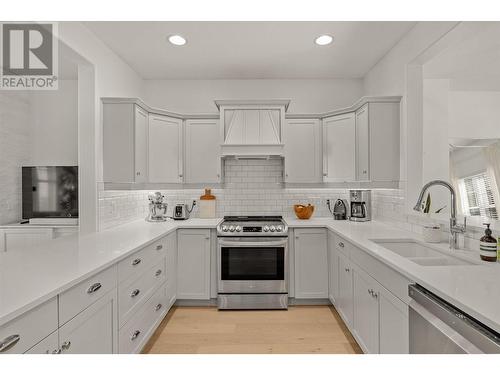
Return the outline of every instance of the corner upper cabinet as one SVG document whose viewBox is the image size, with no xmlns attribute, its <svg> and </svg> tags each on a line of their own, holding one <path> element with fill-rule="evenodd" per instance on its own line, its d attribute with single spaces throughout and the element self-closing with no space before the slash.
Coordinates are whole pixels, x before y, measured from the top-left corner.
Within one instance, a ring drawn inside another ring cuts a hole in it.
<svg viewBox="0 0 500 375">
<path fill-rule="evenodd" d="M 175 118 L 167 116 L 154 114 L 149 114 L 149 129 L 148 134 L 149 142 L 148 155 L 149 165 L 148 170 L 149 178 L 149 182 L 158 183 L 183 183 L 182 144 L 182 127 L 183 123 L 182 119 Z"/>
<path fill-rule="evenodd" d="M 322 120 L 323 134 L 323 182 L 349 182 L 355 180 L 356 161 L 355 142 L 355 113 L 345 114 L 327 117 Z"/>
<path fill-rule="evenodd" d="M 317 183 L 322 181 L 321 160 L 321 145 L 320 122 L 318 119 L 290 119 L 286 121 L 285 144 L 285 173 L 284 180 L 288 183 Z"/>
<path fill-rule="evenodd" d="M 384 182 L 395 182 L 399 181 L 400 173 L 400 105 L 399 100 L 396 102 L 369 102 L 356 111 L 356 180 L 361 181 Z"/>
<path fill-rule="evenodd" d="M 147 182 L 148 119 L 148 115 L 146 111 L 137 105 L 132 103 L 109 103 L 103 102 L 103 176 L 104 182 L 126 183 L 143 182 Z"/>
<path fill-rule="evenodd" d="M 221 166 L 220 151 L 219 128 L 219 121 L 215 119 L 189 119 L 185 121 L 185 183 L 219 183 L 221 180 Z"/>
<path fill-rule="evenodd" d="M 252 101 L 222 100 L 214 101 L 220 110 L 220 140 L 222 155 L 243 155 L 248 154 L 255 155 L 260 153 L 264 155 L 283 155 L 283 137 L 285 113 L 289 100 Z"/>
</svg>

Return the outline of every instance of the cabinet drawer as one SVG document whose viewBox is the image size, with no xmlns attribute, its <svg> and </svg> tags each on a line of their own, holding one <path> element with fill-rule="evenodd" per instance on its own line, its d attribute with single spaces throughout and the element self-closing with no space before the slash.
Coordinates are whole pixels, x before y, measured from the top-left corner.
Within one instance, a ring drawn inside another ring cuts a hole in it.
<svg viewBox="0 0 500 375">
<path fill-rule="evenodd" d="M 351 253 L 351 260 L 357 264 L 393 294 L 404 302 L 409 303 L 410 299 L 408 295 L 408 285 L 412 283 L 412 282 L 399 273 L 383 263 L 379 261 L 362 250 L 356 247 L 352 246 Z"/>
<path fill-rule="evenodd" d="M 342 253 L 349 259 L 350 257 L 351 250 L 354 246 L 349 242 L 345 240 L 341 237 L 337 235 L 334 236 L 335 245 L 336 249 Z"/>
<path fill-rule="evenodd" d="M 140 351 L 151 335 L 153 328 L 155 328 L 159 320 L 164 314 L 167 308 L 166 285 L 162 284 L 149 300 L 144 305 L 119 331 L 119 353 L 136 353 Z"/>
<path fill-rule="evenodd" d="M 17 354 L 25 352 L 57 329 L 58 324 L 57 307 L 57 300 L 56 297 L 27 312 L 19 317 L 0 327 L 0 354 L 6 353 Z"/>
<path fill-rule="evenodd" d="M 59 332 L 55 331 L 47 337 L 30 349 L 24 353 L 26 354 L 58 354 L 59 350 Z"/>
<path fill-rule="evenodd" d="M 140 275 L 153 265 L 156 260 L 165 256 L 167 246 L 165 236 L 163 238 L 141 249 L 120 262 L 118 265 L 118 271 L 119 283 L 131 277 Z"/>
<path fill-rule="evenodd" d="M 91 277 L 75 286 L 67 291 L 63 292 L 59 297 L 59 312 L 60 326 L 68 321 L 103 296 L 109 291 L 116 288 L 117 282 L 116 266 L 113 266 Z"/>
<path fill-rule="evenodd" d="M 118 296 L 119 306 L 119 321 L 121 327 L 132 315 L 135 309 L 150 297 L 152 291 L 159 285 L 165 282 L 166 277 L 165 266 L 165 261 L 164 257 L 161 261 L 149 269 L 138 278 L 136 278 L 130 281 L 126 281 L 119 286 L 119 292 Z"/>
</svg>

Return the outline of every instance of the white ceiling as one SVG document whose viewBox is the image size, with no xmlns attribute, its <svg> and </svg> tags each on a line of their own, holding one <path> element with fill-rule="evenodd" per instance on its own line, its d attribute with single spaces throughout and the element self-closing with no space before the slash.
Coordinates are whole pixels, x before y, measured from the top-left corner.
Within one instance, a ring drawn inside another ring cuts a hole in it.
<svg viewBox="0 0 500 375">
<path fill-rule="evenodd" d="M 361 78 L 414 26 L 414 22 L 337 22 L 86 22 L 85 24 L 144 79 L 245 79 L 290 78 Z M 166 41 L 167 35 L 180 34 L 189 40 L 185 47 L 173 46 Z M 328 46 L 316 46 L 313 39 L 322 34 L 330 34 L 336 39 Z"/>
</svg>

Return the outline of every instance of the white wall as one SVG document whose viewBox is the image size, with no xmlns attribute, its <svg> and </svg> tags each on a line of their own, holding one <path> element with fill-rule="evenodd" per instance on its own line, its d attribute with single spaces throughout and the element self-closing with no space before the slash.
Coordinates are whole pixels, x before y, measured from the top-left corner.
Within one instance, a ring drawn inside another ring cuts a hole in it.
<svg viewBox="0 0 500 375">
<path fill-rule="evenodd" d="M 21 165 L 30 165 L 31 161 L 30 150 L 32 146 L 32 128 L 30 112 L 30 97 L 28 92 L 0 91 L 0 225 L 10 223 L 17 221 L 21 218 Z"/>
<path fill-rule="evenodd" d="M 102 180 L 102 138 L 101 97 L 108 96 L 143 97 L 143 82 L 137 73 L 80 22 L 60 22 L 59 27 L 59 38 L 75 55 L 75 60 L 79 66 L 79 123 L 79 164 L 80 186 L 80 231 L 85 232 L 98 230 L 98 189 Z M 89 113 L 94 113 L 90 118 Z"/>
<path fill-rule="evenodd" d="M 351 105 L 363 95 L 363 81 L 359 79 L 325 79 L 321 80 L 309 79 L 283 79 L 255 80 L 250 79 L 246 80 L 146 80 L 144 100 L 150 106 L 167 109 L 175 112 L 186 113 L 213 113 L 217 111 L 214 100 L 219 99 L 291 99 L 288 113 L 314 113 L 323 112 Z"/>
<path fill-rule="evenodd" d="M 32 140 L 31 161 L 32 165 L 78 165 L 78 84 L 77 80 L 59 80 L 59 89 L 54 91 L 40 91 L 32 92 L 31 108 L 32 126 L 33 131 L 31 136 Z"/>
</svg>

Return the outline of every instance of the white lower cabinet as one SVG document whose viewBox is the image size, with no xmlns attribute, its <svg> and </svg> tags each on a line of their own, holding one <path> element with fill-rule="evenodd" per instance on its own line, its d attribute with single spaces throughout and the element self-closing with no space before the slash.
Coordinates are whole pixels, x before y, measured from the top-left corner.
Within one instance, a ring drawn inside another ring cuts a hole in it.
<svg viewBox="0 0 500 375">
<path fill-rule="evenodd" d="M 176 300 L 177 296 L 177 236 L 175 232 L 167 236 L 166 244 L 167 248 L 166 257 L 166 286 L 167 306 L 169 310 L 172 307 Z"/>
<path fill-rule="evenodd" d="M 327 231 L 323 228 L 309 228 L 305 229 L 295 229 L 294 232 L 295 237 L 294 241 L 295 259 L 295 298 L 300 299 L 309 299 L 328 298 L 328 272 L 327 249 Z"/>
<path fill-rule="evenodd" d="M 178 246 L 177 295 L 177 299 L 207 300 L 210 299 L 210 236 L 210 229 L 180 229 L 178 232 L 177 242 Z"/>
<path fill-rule="evenodd" d="M 348 259 L 342 254 L 338 252 L 338 296 L 336 300 L 336 306 L 339 313 L 348 327 L 352 329 L 353 317 L 353 282 L 351 265 Z"/>
<path fill-rule="evenodd" d="M 379 301 L 379 306 L 380 316 L 379 320 L 380 328 L 379 347 L 380 353 L 387 354 L 409 354 L 409 330 L 408 305 L 396 297 L 391 293 L 382 287 L 380 290 Z"/>
<path fill-rule="evenodd" d="M 328 292 L 328 296 L 331 303 L 334 304 L 338 296 L 339 290 L 339 265 L 338 267 L 339 262 L 338 253 L 336 249 L 336 240 L 334 234 L 330 231 L 328 231 L 328 277 L 329 281 Z"/>
<path fill-rule="evenodd" d="M 111 354 L 117 352 L 117 294 L 116 289 L 114 289 L 59 328 L 60 349 L 62 354 Z"/>
<path fill-rule="evenodd" d="M 352 271 L 353 275 L 353 324 L 354 336 L 365 353 L 379 353 L 379 293 L 378 283 L 362 270 L 355 266 Z"/>
</svg>

